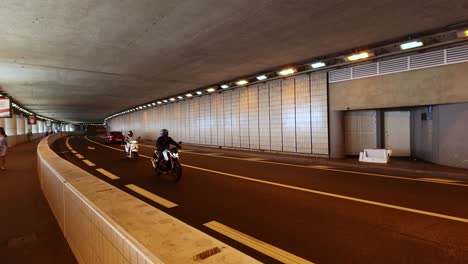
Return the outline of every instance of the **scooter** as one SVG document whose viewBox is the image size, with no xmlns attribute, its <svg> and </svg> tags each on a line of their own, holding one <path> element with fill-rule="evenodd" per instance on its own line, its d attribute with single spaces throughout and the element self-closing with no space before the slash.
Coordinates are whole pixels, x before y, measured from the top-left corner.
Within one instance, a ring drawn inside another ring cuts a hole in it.
<svg viewBox="0 0 468 264">
<path fill-rule="evenodd" d="M 152 165 L 158 177 L 162 174 L 167 174 L 172 177 L 174 181 L 178 182 L 182 176 L 182 168 L 179 157 L 178 148 L 174 147 L 163 152 L 163 156 L 158 164 L 157 162 L 158 158 L 158 153 L 159 152 L 155 151 L 151 160 Z M 165 155 L 168 159 L 166 161 Z M 179 145 L 183 143 L 179 142 Z"/>
<path fill-rule="evenodd" d="M 135 140 L 128 141 L 125 147 L 124 153 L 127 159 L 132 159 L 138 160 L 139 155 L 138 152 L 138 140 L 141 138 L 139 137 Z"/>
</svg>

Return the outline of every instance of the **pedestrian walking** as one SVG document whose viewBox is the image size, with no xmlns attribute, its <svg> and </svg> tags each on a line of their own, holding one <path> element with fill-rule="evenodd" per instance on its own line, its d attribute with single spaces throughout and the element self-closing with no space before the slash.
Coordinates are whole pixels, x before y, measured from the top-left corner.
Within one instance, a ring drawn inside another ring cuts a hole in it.
<svg viewBox="0 0 468 264">
<path fill-rule="evenodd" d="M 3 127 L 0 127 L 0 168 L 1 170 L 5 170 L 6 161 L 6 157 L 8 146 L 7 136 Z"/>
</svg>

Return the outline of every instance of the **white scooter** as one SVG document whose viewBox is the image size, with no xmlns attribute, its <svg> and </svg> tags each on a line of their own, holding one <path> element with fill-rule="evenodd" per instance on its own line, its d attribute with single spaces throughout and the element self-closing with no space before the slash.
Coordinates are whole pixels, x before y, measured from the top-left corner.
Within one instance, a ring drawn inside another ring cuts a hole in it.
<svg viewBox="0 0 468 264">
<path fill-rule="evenodd" d="M 139 137 L 138 136 L 137 140 L 133 140 L 127 141 L 127 143 L 125 146 L 125 148 L 124 153 L 128 160 L 134 158 L 132 159 L 138 160 L 139 155 L 138 152 L 138 140 L 141 138 Z"/>
</svg>

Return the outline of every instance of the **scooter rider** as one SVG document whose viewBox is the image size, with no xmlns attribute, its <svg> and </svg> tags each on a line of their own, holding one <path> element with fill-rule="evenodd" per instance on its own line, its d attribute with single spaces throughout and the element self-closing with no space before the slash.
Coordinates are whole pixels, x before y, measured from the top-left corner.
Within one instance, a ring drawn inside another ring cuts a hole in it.
<svg viewBox="0 0 468 264">
<path fill-rule="evenodd" d="M 157 163 L 158 165 L 161 160 L 163 156 L 166 163 L 168 160 L 167 152 L 165 150 L 169 149 L 170 145 L 173 145 L 179 148 L 181 148 L 179 144 L 176 142 L 170 137 L 169 138 L 169 133 L 167 129 L 162 129 L 160 132 L 160 137 L 156 140 L 157 156 Z"/>
<path fill-rule="evenodd" d="M 130 142 L 133 141 L 133 132 L 130 130 L 125 138 L 126 145 L 125 146 L 125 151 L 127 154 L 130 148 Z"/>
</svg>

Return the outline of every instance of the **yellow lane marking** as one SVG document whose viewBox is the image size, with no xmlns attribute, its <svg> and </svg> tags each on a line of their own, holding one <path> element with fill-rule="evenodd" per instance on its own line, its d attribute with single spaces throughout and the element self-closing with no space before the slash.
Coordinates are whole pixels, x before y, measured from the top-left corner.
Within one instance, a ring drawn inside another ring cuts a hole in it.
<svg viewBox="0 0 468 264">
<path fill-rule="evenodd" d="M 321 169 L 325 170 L 326 169 L 330 169 L 334 167 L 323 165 L 310 165 L 307 167 L 315 169 Z"/>
<path fill-rule="evenodd" d="M 89 166 L 93 167 L 96 166 L 95 164 L 88 160 L 85 159 L 83 160 L 82 161 Z"/>
<path fill-rule="evenodd" d="M 154 194 L 143 189 L 137 186 L 132 184 L 129 184 L 124 186 L 139 194 L 163 206 L 167 208 L 172 208 L 178 206 L 178 205 L 172 202 Z"/>
<path fill-rule="evenodd" d="M 251 178 L 232 174 L 218 171 L 210 170 L 185 164 L 182 166 L 213 173 L 232 177 L 252 181 L 267 184 L 280 187 L 302 191 L 322 195 L 337 198 L 358 202 L 399 210 L 430 216 L 461 222 L 468 223 L 468 219 L 435 213 L 420 210 L 409 208 L 388 204 L 357 198 L 314 190 L 293 186 L 272 182 Z M 148 156 L 140 155 L 141 157 L 152 158 Z M 109 147 L 110 148 L 120 151 L 120 149 Z M 95 142 L 97 144 L 105 146 L 103 147 L 108 147 L 102 144 Z M 90 140 L 85 136 L 86 139 L 93 142 L 95 141 Z"/>
<path fill-rule="evenodd" d="M 75 154 L 77 158 L 78 157 L 80 159 L 84 159 L 84 157 L 80 154 Z"/>
<path fill-rule="evenodd" d="M 235 178 L 266 184 L 284 188 L 296 190 L 316 194 L 331 197 L 362 203 L 393 209 L 410 212 L 418 214 L 424 215 L 456 221 L 466 223 L 468 223 L 468 219 L 446 215 L 415 209 L 404 207 L 373 201 L 336 194 L 320 191 L 289 185 L 273 182 L 242 176 L 223 172 L 206 169 L 184 164 L 184 167 L 187 167 L 195 169 L 212 173 L 219 174 Z"/>
<path fill-rule="evenodd" d="M 203 225 L 234 240 L 239 242 L 264 254 L 273 258 L 283 263 L 290 264 L 313 264 L 313 263 L 274 246 L 273 246 L 255 238 L 231 228 L 227 226 L 215 221 L 211 221 Z"/>
<path fill-rule="evenodd" d="M 113 180 L 116 180 L 121 178 L 111 173 L 104 169 L 100 168 L 96 169 L 96 170 L 105 176 Z"/>
<path fill-rule="evenodd" d="M 88 146 L 88 149 L 93 150 L 96 148 L 94 147 L 92 147 Z"/>
<path fill-rule="evenodd" d="M 72 149 L 70 150 L 73 154 L 77 154 L 77 151 L 76 151 Z"/>
<path fill-rule="evenodd" d="M 251 161 L 263 161 L 267 159 L 263 158 L 256 158 L 252 157 L 254 158 L 244 158 L 244 160 Z"/>
</svg>

